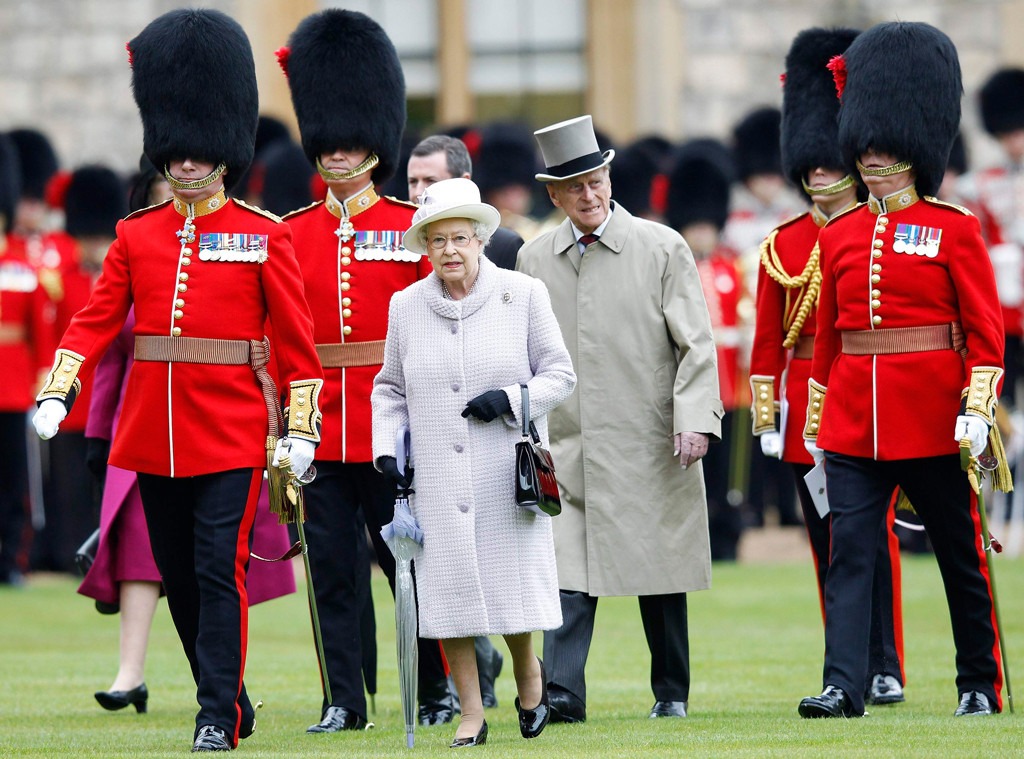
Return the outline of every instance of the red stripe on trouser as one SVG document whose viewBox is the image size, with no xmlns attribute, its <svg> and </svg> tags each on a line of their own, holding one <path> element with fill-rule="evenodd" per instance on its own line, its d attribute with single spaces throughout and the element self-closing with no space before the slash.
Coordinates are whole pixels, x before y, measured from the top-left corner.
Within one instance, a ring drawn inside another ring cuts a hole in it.
<svg viewBox="0 0 1024 759">
<path fill-rule="evenodd" d="M 893 494 L 886 518 L 886 535 L 888 543 L 890 562 L 890 571 L 892 591 L 892 614 L 894 641 L 900 668 L 900 678 L 904 686 L 907 684 L 904 662 L 904 642 L 902 612 L 902 584 L 900 551 L 899 540 L 894 531 L 896 512 L 895 506 L 899 496 L 899 488 Z"/>
<path fill-rule="evenodd" d="M 241 656 L 238 685 L 236 693 L 236 717 L 231 744 L 237 748 L 239 731 L 241 724 L 241 710 L 237 702 L 241 694 L 246 661 L 248 616 L 248 601 L 246 587 L 246 575 L 250 552 L 250 538 L 256 515 L 260 492 L 263 481 L 263 469 L 254 470 L 249 485 L 244 514 L 240 522 L 235 551 L 235 584 L 240 600 L 240 650 Z"/>
<path fill-rule="evenodd" d="M 982 535 L 981 521 L 978 509 L 978 499 L 974 491 L 970 489 L 970 513 L 972 522 L 974 526 L 974 541 L 977 554 L 979 571 L 985 581 L 989 596 L 991 609 L 990 622 L 993 633 L 993 647 L 992 652 L 996 665 L 996 677 L 993 684 L 997 703 L 998 710 L 1002 711 L 1002 700 L 1001 693 L 1003 681 L 1003 667 L 1000 646 L 999 631 L 996 619 L 995 603 L 984 545 L 989 537 Z"/>
</svg>

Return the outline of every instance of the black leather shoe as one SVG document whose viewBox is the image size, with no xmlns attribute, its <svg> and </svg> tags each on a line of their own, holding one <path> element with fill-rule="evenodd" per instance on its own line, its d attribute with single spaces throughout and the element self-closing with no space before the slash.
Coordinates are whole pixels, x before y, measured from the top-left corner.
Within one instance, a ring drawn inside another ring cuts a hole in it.
<svg viewBox="0 0 1024 759">
<path fill-rule="evenodd" d="M 905 700 L 902 686 L 896 677 L 890 675 L 876 674 L 873 678 L 865 700 L 868 704 L 879 705 L 899 703 Z"/>
<path fill-rule="evenodd" d="M 365 728 L 367 723 L 364 717 L 344 707 L 330 706 L 326 711 L 321 722 L 307 728 L 307 733 L 331 733 L 346 730 L 361 730 Z"/>
<path fill-rule="evenodd" d="M 799 703 L 798 711 L 801 717 L 810 718 L 858 717 L 863 715 L 855 713 L 849 697 L 842 689 L 830 685 L 825 687 L 821 695 L 805 698 Z"/>
<path fill-rule="evenodd" d="M 430 726 L 450 723 L 453 719 L 456 711 L 452 692 L 449 687 L 447 677 L 435 682 L 420 682 L 418 690 L 418 720 L 420 725 Z"/>
<path fill-rule="evenodd" d="M 212 725 L 205 725 L 200 727 L 191 750 L 192 752 L 211 751 L 230 751 L 232 748 L 227 738 L 226 732 Z"/>
<path fill-rule="evenodd" d="M 543 661 L 538 659 L 542 684 L 542 691 L 539 705 L 532 709 L 522 709 L 518 695 L 515 700 L 515 707 L 518 713 L 520 730 L 523 737 L 529 739 L 539 736 L 549 721 L 551 713 L 546 678 Z"/>
<path fill-rule="evenodd" d="M 483 745 L 486 741 L 488 730 L 487 724 L 485 720 L 476 736 L 465 738 L 455 738 L 450 745 L 450 748 L 459 748 Z"/>
<path fill-rule="evenodd" d="M 557 687 L 548 691 L 548 704 L 550 712 L 549 719 L 550 723 L 577 723 L 586 721 L 586 711 L 585 704 L 572 694 Z"/>
<path fill-rule="evenodd" d="M 960 702 L 953 716 L 966 716 L 977 715 L 981 716 L 993 714 L 993 709 L 988 698 L 985 694 L 978 691 L 968 691 L 961 695 Z"/>
<path fill-rule="evenodd" d="M 684 701 L 667 701 L 659 700 L 655 702 L 649 716 L 651 719 L 663 717 L 687 717 L 688 702 Z"/>
<path fill-rule="evenodd" d="M 482 668 L 478 660 L 479 678 L 482 702 L 485 708 L 495 708 L 499 705 L 495 692 L 495 681 L 503 668 L 503 654 L 492 646 L 490 660 Z"/>
<path fill-rule="evenodd" d="M 97 701 L 105 710 L 116 711 L 131 705 L 135 706 L 137 713 L 147 713 L 148 691 L 146 685 L 142 683 L 141 685 L 128 691 L 101 691 L 94 694 Z"/>
</svg>

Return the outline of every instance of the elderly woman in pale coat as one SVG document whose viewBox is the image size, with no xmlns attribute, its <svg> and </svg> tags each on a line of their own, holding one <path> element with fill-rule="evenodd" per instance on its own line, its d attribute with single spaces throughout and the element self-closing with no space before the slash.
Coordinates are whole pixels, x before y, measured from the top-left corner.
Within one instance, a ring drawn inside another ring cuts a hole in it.
<svg viewBox="0 0 1024 759">
<path fill-rule="evenodd" d="M 486 738 L 473 638 L 480 635 L 501 634 L 509 646 L 519 696 L 516 702 L 523 737 L 538 736 L 549 718 L 543 665 L 533 652 L 531 632 L 559 628 L 561 619 L 550 517 L 537 515 L 516 505 L 514 483 L 514 447 L 521 437 L 521 384 L 528 385 L 530 415 L 547 445 L 546 414 L 571 395 L 576 379 L 544 286 L 539 280 L 494 266 L 481 253 L 500 218 L 496 209 L 480 202 L 479 190 L 469 179 L 439 181 L 426 190 L 403 243 L 407 249 L 428 255 L 435 273 L 392 296 L 383 364 L 372 391 L 374 457 L 379 469 L 397 484 L 408 485 L 395 460 L 396 432 L 408 424 L 415 461 L 413 512 L 424 533 L 423 553 L 416 560 L 420 636 L 442 639 L 461 702 L 462 717 L 452 747 L 481 745 Z"/>
</svg>

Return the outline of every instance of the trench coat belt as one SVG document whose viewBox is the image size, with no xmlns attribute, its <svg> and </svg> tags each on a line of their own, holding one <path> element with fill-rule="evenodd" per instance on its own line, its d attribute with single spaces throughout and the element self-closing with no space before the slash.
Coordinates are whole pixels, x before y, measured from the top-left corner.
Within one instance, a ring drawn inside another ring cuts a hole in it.
<svg viewBox="0 0 1024 759">
<path fill-rule="evenodd" d="M 20 325 L 12 325 L 0 325 L 0 345 L 9 345 L 24 342 L 27 334 L 24 326 Z"/>
<path fill-rule="evenodd" d="M 965 350 L 962 327 L 958 321 L 944 324 L 841 332 L 842 352 L 849 355 L 881 355 L 944 350 L 956 350 L 962 354 Z"/>
<path fill-rule="evenodd" d="M 347 343 L 316 344 L 316 351 L 323 368 L 338 368 L 379 365 L 383 364 L 384 356 L 384 340 Z"/>
<path fill-rule="evenodd" d="M 249 365 L 257 375 L 268 411 L 268 434 L 275 437 L 279 434 L 281 425 L 277 387 L 266 369 L 270 353 L 269 340 L 265 337 L 261 340 L 236 340 L 163 336 L 141 335 L 135 337 L 134 358 L 139 361 L 228 365 Z"/>
<path fill-rule="evenodd" d="M 814 335 L 800 335 L 797 339 L 794 348 L 793 358 L 798 359 L 806 359 L 808 360 L 813 358 L 814 342 Z"/>
</svg>

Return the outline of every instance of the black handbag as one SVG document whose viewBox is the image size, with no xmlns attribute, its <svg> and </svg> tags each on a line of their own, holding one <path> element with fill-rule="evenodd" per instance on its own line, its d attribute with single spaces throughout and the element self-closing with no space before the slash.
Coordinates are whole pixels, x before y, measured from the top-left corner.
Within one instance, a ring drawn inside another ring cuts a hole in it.
<svg viewBox="0 0 1024 759">
<path fill-rule="evenodd" d="M 515 445 L 515 459 L 516 463 L 515 482 L 516 501 L 521 507 L 539 515 L 555 516 L 561 513 L 560 497 L 552 458 L 550 452 L 541 446 L 539 437 L 535 425 L 530 421 L 528 389 L 526 385 L 521 385 L 522 407 L 521 411 L 523 439 Z"/>
<path fill-rule="evenodd" d="M 95 559 L 100 537 L 100 530 L 98 527 L 82 544 L 77 550 L 74 557 L 74 561 L 77 568 L 83 577 L 89 571 Z"/>
</svg>

